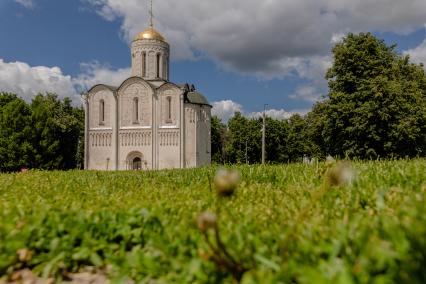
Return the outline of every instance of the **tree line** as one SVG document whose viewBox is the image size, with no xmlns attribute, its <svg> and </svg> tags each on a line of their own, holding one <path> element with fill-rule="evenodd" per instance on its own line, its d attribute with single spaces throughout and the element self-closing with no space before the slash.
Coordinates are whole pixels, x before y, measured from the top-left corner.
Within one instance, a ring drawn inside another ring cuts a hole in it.
<svg viewBox="0 0 426 284">
<path fill-rule="evenodd" d="M 426 77 L 423 65 L 411 63 L 408 55 L 403 56 L 397 53 L 395 45 L 389 45 L 369 33 L 349 34 L 333 48 L 333 64 L 326 74 L 330 93 L 313 106 L 312 110 L 305 116 L 295 115 L 285 120 L 266 119 L 266 151 L 267 161 L 274 163 L 301 161 L 305 157 L 314 157 L 323 158 L 328 155 L 343 158 L 371 159 L 417 157 L 426 155 Z M 261 159 L 261 135 L 262 123 L 261 119 L 243 117 L 240 113 L 236 113 L 225 126 L 216 116 L 212 120 L 212 160 L 219 163 L 258 163 Z"/>
<path fill-rule="evenodd" d="M 282 120 L 266 117 L 266 160 L 271 163 L 284 163 L 301 161 L 304 157 L 313 158 L 323 158 L 328 155 L 343 158 L 371 159 L 417 157 L 426 155 L 426 75 L 423 65 L 410 62 L 409 56 L 398 54 L 395 45 L 389 45 L 369 33 L 347 34 L 333 49 L 333 64 L 326 75 L 330 92 L 313 106 L 312 110 L 303 116 L 297 114 Z M 29 104 L 14 94 L 0 92 L 0 171 L 16 171 L 23 167 L 45 169 L 64 169 L 81 168 L 83 162 L 84 110 L 80 107 L 74 107 L 68 98 L 61 100 L 54 94 L 39 94 Z M 212 117 L 211 129 L 212 161 L 218 163 L 259 163 L 261 159 L 261 140 L 262 118 L 248 118 L 237 112 L 226 124 L 216 117 Z"/>
</svg>

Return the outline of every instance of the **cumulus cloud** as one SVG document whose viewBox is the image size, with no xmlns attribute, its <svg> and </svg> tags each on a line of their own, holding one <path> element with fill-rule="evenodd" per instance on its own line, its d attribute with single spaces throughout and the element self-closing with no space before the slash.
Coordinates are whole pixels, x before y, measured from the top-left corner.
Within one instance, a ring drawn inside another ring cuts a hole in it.
<svg viewBox="0 0 426 284">
<path fill-rule="evenodd" d="M 72 80 L 77 89 L 81 91 L 85 91 L 97 84 L 106 84 L 115 86 L 119 86 L 124 80 L 130 76 L 131 72 L 130 68 L 124 68 L 115 70 L 106 65 L 101 64 L 95 61 L 94 62 L 84 63 L 80 64 L 82 73 Z"/>
<path fill-rule="evenodd" d="M 54 92 L 62 97 L 69 97 L 75 101 L 80 99 L 73 85 L 71 76 L 65 75 L 59 67 L 54 67 L 36 66 L 32 67 L 23 62 L 6 62 L 2 59 L 0 59 L 0 91 L 16 93 L 29 102 L 38 92 Z"/>
<path fill-rule="evenodd" d="M 33 0 L 15 0 L 13 1 L 23 6 L 28 9 L 33 9 L 35 6 L 35 4 Z"/>
<path fill-rule="evenodd" d="M 287 119 L 291 117 L 292 115 L 296 114 L 305 115 L 308 111 L 307 109 L 303 109 L 297 110 L 287 111 L 283 109 L 267 109 L 265 113 L 267 117 L 270 117 L 276 119 Z M 263 112 L 251 112 L 246 115 L 246 116 L 256 118 L 262 117 L 263 116 Z"/>
<path fill-rule="evenodd" d="M 266 1 L 248 0 L 222 0 L 210 1 L 188 0 L 163 0 L 154 2 L 155 27 L 163 33 L 172 47 L 172 59 L 195 59 L 201 57 L 209 58 L 224 70 L 257 77 L 262 80 L 279 79 L 294 76 L 304 79 L 306 83 L 298 87 L 292 97 L 299 100 L 314 101 L 327 91 L 327 85 L 324 79 L 325 71 L 331 64 L 330 50 L 347 32 L 372 31 L 389 32 L 407 34 L 424 26 L 425 21 L 426 1 L 422 0 L 401 1 L 397 0 L 367 0 L 363 1 L 343 0 L 339 1 L 331 0 L 270 0 Z M 132 0 L 81 0 L 93 8 L 100 16 L 109 21 L 118 19 L 122 21 L 121 30 L 123 38 L 128 41 L 148 25 L 148 1 Z"/>
<path fill-rule="evenodd" d="M 408 54 L 413 61 L 414 62 L 419 63 L 423 63 L 425 69 L 426 71 L 426 38 L 420 45 L 412 49 L 405 51 L 404 54 Z"/>
<path fill-rule="evenodd" d="M 332 45 L 348 31 L 380 31 L 407 34 L 423 26 L 425 21 L 426 1 L 422 0 L 401 1 L 397 0 L 374 0 L 363 1 L 343 0 L 339 1 L 329 0 L 271 0 L 267 1 L 247 0 L 222 0 L 210 1 L 188 0 L 165 0 L 154 2 L 155 25 L 164 34 L 172 46 L 173 57 L 186 59 L 195 57 L 200 54 L 213 60 L 225 69 L 246 74 L 252 74 L 264 78 L 287 76 L 297 69 L 298 63 L 302 60 L 315 62 L 315 57 L 327 56 Z M 122 31 L 124 38 L 128 40 L 148 24 L 148 0 L 142 3 L 138 0 L 82 0 L 93 6 L 98 13 L 107 20 L 122 18 Z"/>
<path fill-rule="evenodd" d="M 295 99 L 297 99 L 310 102 L 315 102 L 319 100 L 324 94 L 325 96 L 325 90 L 324 88 L 324 93 L 319 92 L 322 91 L 317 86 L 309 85 L 301 85 L 296 88 L 296 89 L 294 93 L 290 95 L 290 98 Z"/>
<path fill-rule="evenodd" d="M 101 83 L 118 86 L 126 78 L 130 76 L 130 68 L 119 69 L 115 70 L 106 65 L 103 65 L 97 62 L 81 63 L 81 73 L 75 77 L 63 74 L 62 70 L 58 67 L 35 66 L 31 66 L 23 62 L 6 62 L 0 58 L 0 92 L 10 92 L 15 93 L 27 101 L 31 101 L 34 96 L 39 93 L 52 92 L 57 94 L 61 98 L 68 97 L 72 99 L 75 104 L 80 104 L 81 100 L 80 93 L 88 89 L 97 84 Z"/>
<path fill-rule="evenodd" d="M 213 106 L 212 111 L 212 115 L 218 116 L 222 121 L 227 122 L 230 118 L 234 116 L 235 112 L 241 112 L 244 116 L 252 118 L 257 118 L 262 116 L 264 112 L 246 112 L 241 104 L 238 103 L 231 100 L 223 100 L 221 101 L 213 102 L 212 105 Z M 266 109 L 266 115 L 275 119 L 286 119 L 293 115 L 293 114 L 298 113 L 302 115 L 306 114 L 309 111 L 306 109 L 287 111 L 283 109 Z"/>
<path fill-rule="evenodd" d="M 226 121 L 233 116 L 235 112 L 243 112 L 243 108 L 242 105 L 231 100 L 223 100 L 221 101 L 213 102 L 212 105 L 213 106 L 212 111 L 212 115 L 218 116 L 220 118 L 224 121 Z"/>
</svg>

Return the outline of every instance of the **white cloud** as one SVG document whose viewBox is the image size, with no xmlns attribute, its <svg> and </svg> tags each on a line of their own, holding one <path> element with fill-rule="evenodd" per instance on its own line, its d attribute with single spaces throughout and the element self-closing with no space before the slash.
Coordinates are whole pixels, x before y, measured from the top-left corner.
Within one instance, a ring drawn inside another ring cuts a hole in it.
<svg viewBox="0 0 426 284">
<path fill-rule="evenodd" d="M 63 74 L 62 70 L 58 67 L 34 66 L 33 67 L 23 62 L 6 62 L 0 58 L 0 92 L 10 92 L 15 93 L 29 102 L 37 93 L 54 92 L 61 98 L 68 97 L 72 99 L 75 104 L 81 104 L 80 92 L 88 89 L 97 84 L 102 83 L 110 85 L 119 86 L 126 78 L 130 76 L 130 68 L 126 68 L 114 70 L 107 66 L 94 62 L 81 64 L 82 73 L 75 77 Z"/>
<path fill-rule="evenodd" d="M 12 92 L 17 94 L 29 102 L 38 92 L 56 92 L 61 98 L 65 97 L 69 97 L 75 101 L 79 101 L 79 97 L 73 86 L 72 80 L 71 76 L 64 75 L 59 67 L 52 67 L 38 66 L 32 67 L 23 62 L 6 62 L 2 59 L 0 59 L 0 91 L 8 92 Z"/>
<path fill-rule="evenodd" d="M 333 46 L 334 45 L 338 43 L 341 42 L 345 35 L 345 33 L 343 32 L 336 32 L 338 33 L 334 33 L 331 38 L 330 42 Z"/>
<path fill-rule="evenodd" d="M 0 92 L 10 92 L 15 93 L 29 102 L 37 93 L 52 92 L 56 93 L 61 98 L 70 97 L 75 104 L 81 104 L 81 98 L 79 93 L 86 90 L 95 85 L 101 83 L 118 86 L 130 75 L 130 68 L 126 68 L 114 70 L 107 66 L 97 62 L 85 63 L 81 64 L 82 73 L 73 78 L 69 75 L 65 75 L 59 67 L 31 66 L 23 62 L 6 62 L 0 58 Z M 226 121 L 233 116 L 235 112 L 239 112 L 248 117 L 258 117 L 262 115 L 262 112 L 256 112 L 246 113 L 242 105 L 231 100 L 217 101 L 212 103 L 212 115 L 215 115 Z M 279 119 L 289 118 L 293 113 L 305 114 L 309 110 L 295 110 L 287 111 L 283 109 L 267 109 L 267 116 Z"/>
<path fill-rule="evenodd" d="M 33 0 L 15 0 L 13 1 L 23 6 L 28 9 L 33 9 L 35 6 L 35 4 Z"/>
<path fill-rule="evenodd" d="M 391 32 L 402 34 L 407 34 L 424 26 L 425 21 L 426 1 L 422 0 L 403 1 L 399 0 L 366 0 L 362 1 L 344 0 L 270 0 L 266 1 L 248 0 L 220 0 L 210 1 L 188 0 L 163 0 L 154 2 L 155 26 L 167 39 L 171 45 L 172 59 L 193 59 L 201 56 L 211 59 L 223 70 L 256 77 L 262 80 L 281 79 L 291 76 L 303 78 L 306 82 L 298 87 L 292 97 L 298 99 L 313 102 L 327 91 L 327 83 L 324 78 L 325 72 L 331 65 L 331 48 L 348 32 L 370 31 Z M 148 0 L 142 3 L 138 0 L 80 0 L 87 3 L 100 15 L 107 20 L 119 19 L 122 21 L 121 30 L 123 38 L 128 41 L 148 25 Z"/>
<path fill-rule="evenodd" d="M 296 88 L 296 89 L 294 93 L 290 95 L 290 98 L 295 99 L 297 99 L 310 102 L 314 102 L 318 101 L 321 97 L 321 96 L 325 95 L 325 90 L 324 88 L 324 93 L 321 93 L 321 89 L 315 86 L 311 85 L 301 85 Z"/>
<path fill-rule="evenodd" d="M 422 0 L 403 1 L 399 0 L 366 0 L 362 1 L 344 0 L 337 1 L 333 0 L 270 0 L 266 1 L 248 0 L 222 0 L 210 1 L 188 0 L 163 0 L 154 2 L 155 25 L 166 37 L 171 44 L 174 58 L 192 59 L 199 53 L 215 61 L 223 68 L 245 74 L 250 74 L 267 79 L 286 76 L 296 72 L 300 61 L 309 62 L 312 58 L 328 56 L 332 45 L 340 39 L 342 34 L 352 31 L 377 31 L 407 34 L 423 26 L 425 21 L 426 1 Z M 101 16 L 108 20 L 122 18 L 122 33 L 127 40 L 146 27 L 148 22 L 148 1 L 130 0 L 82 0 L 92 5 Z"/>
<path fill-rule="evenodd" d="M 72 80 L 73 82 L 79 90 L 84 91 L 89 89 L 97 84 L 105 84 L 115 86 L 119 86 L 124 80 L 130 76 L 131 72 L 130 68 L 124 68 L 115 70 L 110 68 L 109 66 L 103 65 L 95 61 L 96 62 L 84 63 L 80 64 L 82 71 L 82 73 Z"/>
<path fill-rule="evenodd" d="M 243 108 L 242 105 L 231 100 L 223 100 L 221 101 L 213 102 L 212 105 L 213 106 L 212 111 L 212 115 L 218 116 L 220 118 L 224 121 L 226 121 L 233 116 L 235 112 L 243 112 Z"/>
<path fill-rule="evenodd" d="M 287 119 L 291 117 L 292 115 L 297 114 L 303 115 L 307 113 L 309 110 L 305 109 L 297 110 L 287 111 L 283 109 L 267 109 L 266 112 L 266 116 L 269 117 L 276 119 Z M 263 112 L 253 112 L 246 115 L 249 117 L 257 118 L 263 116 Z"/>
<path fill-rule="evenodd" d="M 250 113 L 245 112 L 242 105 L 238 103 L 231 100 L 223 100 L 221 101 L 213 102 L 212 105 L 213 106 L 212 111 L 212 115 L 218 116 L 222 121 L 227 122 L 230 118 L 234 116 L 235 112 L 241 112 L 245 117 L 255 118 L 263 116 L 263 112 L 248 112 Z M 308 111 L 307 109 L 287 111 L 283 109 L 266 109 L 266 115 L 275 119 L 286 119 L 293 115 L 293 114 L 298 113 L 302 115 L 306 114 Z"/>
<path fill-rule="evenodd" d="M 414 62 L 419 63 L 423 63 L 425 69 L 426 71 L 426 38 L 420 45 L 412 49 L 405 51 L 404 54 L 408 54 L 412 60 Z"/>
</svg>

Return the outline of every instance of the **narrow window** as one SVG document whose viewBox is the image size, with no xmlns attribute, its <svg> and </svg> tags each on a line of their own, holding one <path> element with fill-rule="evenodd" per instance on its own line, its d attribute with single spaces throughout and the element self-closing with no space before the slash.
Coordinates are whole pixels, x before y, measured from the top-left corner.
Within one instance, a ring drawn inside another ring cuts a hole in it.
<svg viewBox="0 0 426 284">
<path fill-rule="evenodd" d="M 103 99 L 101 101 L 100 99 L 99 112 L 99 122 L 101 125 L 104 124 L 105 120 L 105 103 Z"/>
<path fill-rule="evenodd" d="M 142 77 L 146 77 L 146 52 L 143 52 L 142 55 Z"/>
<path fill-rule="evenodd" d="M 171 104 L 171 100 L 172 100 L 171 96 L 168 96 L 167 99 L 167 121 L 165 122 L 169 123 L 173 122 L 170 120 L 172 120 L 171 115 L 171 108 L 172 108 Z"/>
<path fill-rule="evenodd" d="M 161 55 L 159 54 L 157 54 L 156 63 L 156 70 L 157 76 L 155 77 L 159 78 L 160 76 L 160 59 Z"/>
<path fill-rule="evenodd" d="M 139 107 L 138 98 L 134 98 L 133 101 L 133 123 L 139 123 Z"/>
</svg>

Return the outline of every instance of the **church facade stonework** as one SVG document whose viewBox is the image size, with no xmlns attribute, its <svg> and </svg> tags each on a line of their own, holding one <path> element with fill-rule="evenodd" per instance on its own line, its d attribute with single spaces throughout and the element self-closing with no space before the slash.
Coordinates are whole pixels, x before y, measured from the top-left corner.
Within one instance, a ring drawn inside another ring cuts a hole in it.
<svg viewBox="0 0 426 284">
<path fill-rule="evenodd" d="M 211 106 L 203 95 L 196 91 L 194 85 L 184 84 L 179 85 L 169 82 L 169 56 L 170 48 L 164 37 L 151 26 L 134 38 L 131 48 L 132 68 L 132 76 L 124 81 L 120 86 L 113 86 L 102 84 L 94 86 L 82 96 L 85 102 L 85 169 L 94 170 L 149 170 L 179 168 L 188 168 L 209 165 L 211 161 L 210 127 L 211 119 Z"/>
</svg>

